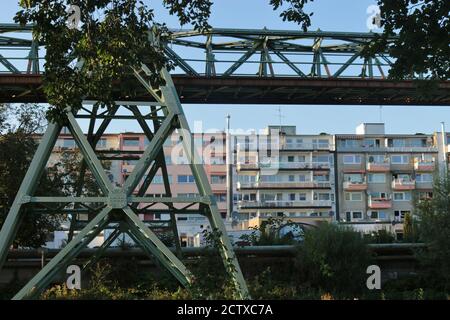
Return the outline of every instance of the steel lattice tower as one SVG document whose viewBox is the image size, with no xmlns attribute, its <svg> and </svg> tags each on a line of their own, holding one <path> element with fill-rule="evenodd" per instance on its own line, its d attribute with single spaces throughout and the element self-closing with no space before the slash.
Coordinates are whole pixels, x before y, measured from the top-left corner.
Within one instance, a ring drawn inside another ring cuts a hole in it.
<svg viewBox="0 0 450 320">
<path fill-rule="evenodd" d="M 226 231 L 202 163 L 191 143 L 191 133 L 174 85 L 170 75 L 165 69 L 160 72 L 166 84 L 155 90 L 149 83 L 149 68 L 143 63 L 141 70 L 134 70 L 134 75 L 156 102 L 144 103 L 151 111 L 144 113 L 137 103 L 129 104 L 118 102 L 118 106 L 101 113 L 95 105 L 82 108 L 89 112 L 90 122 L 88 135 L 84 134 L 78 122 L 79 118 L 76 112 L 68 109 L 65 116 L 67 125 L 84 159 L 80 176 L 85 174 L 86 169 L 90 170 L 101 190 L 103 196 L 93 197 L 80 196 L 82 183 L 75 197 L 49 197 L 35 196 L 37 185 L 49 159 L 62 128 L 60 124 L 50 123 L 34 156 L 0 233 L 0 268 L 5 263 L 9 249 L 20 225 L 21 218 L 28 213 L 25 209 L 30 205 L 43 204 L 58 204 L 62 208 L 69 204 L 74 208 L 82 206 L 86 208 L 91 203 L 102 204 L 90 213 L 91 219 L 73 238 L 75 226 L 72 222 L 68 244 L 17 293 L 13 299 L 34 298 L 42 293 L 56 275 L 69 265 L 86 246 L 105 228 L 114 228 L 112 232 L 95 254 L 81 269 L 84 270 L 98 260 L 103 252 L 109 247 L 120 234 L 127 234 L 150 256 L 155 258 L 184 286 L 188 286 L 192 280 L 192 276 L 180 260 L 139 217 L 136 210 L 140 204 L 163 204 L 168 207 L 172 222 L 172 229 L 178 241 L 174 204 L 187 204 L 184 209 L 198 204 L 199 212 L 208 218 L 212 229 L 218 231 L 220 235 L 219 249 L 226 268 L 232 278 L 241 298 L 248 298 L 248 290 L 239 265 Z M 137 121 L 149 142 L 145 150 L 122 187 L 113 186 L 105 171 L 95 150 L 95 146 L 118 111 L 119 105 L 123 105 L 133 113 L 129 118 Z M 181 134 L 184 151 L 188 158 L 199 193 L 198 197 L 172 197 L 162 145 L 176 128 Z M 158 170 L 161 170 L 166 190 L 164 197 L 151 197 L 144 195 Z M 95 133 L 95 119 L 103 119 Z M 153 121 L 153 129 L 149 126 L 146 120 Z M 49 211 L 41 214 L 51 214 Z"/>
</svg>

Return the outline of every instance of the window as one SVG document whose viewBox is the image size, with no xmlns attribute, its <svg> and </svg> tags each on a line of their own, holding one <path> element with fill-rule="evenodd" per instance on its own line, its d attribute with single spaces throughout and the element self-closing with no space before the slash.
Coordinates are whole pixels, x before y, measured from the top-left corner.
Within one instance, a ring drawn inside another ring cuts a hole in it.
<svg viewBox="0 0 450 320">
<path fill-rule="evenodd" d="M 387 161 L 387 160 L 386 156 L 382 155 L 370 155 L 368 159 L 369 163 L 386 163 Z"/>
<path fill-rule="evenodd" d="M 346 214 L 346 221 L 349 222 L 356 220 L 360 220 L 363 219 L 363 213 L 360 211 L 347 211 Z"/>
<path fill-rule="evenodd" d="M 63 148 L 74 148 L 76 147 L 76 143 L 75 143 L 74 139 L 63 139 Z"/>
<path fill-rule="evenodd" d="M 345 195 L 345 200 L 350 201 L 362 201 L 362 193 L 360 192 L 346 192 Z"/>
<path fill-rule="evenodd" d="M 394 217 L 395 221 L 403 221 L 405 217 L 406 214 L 410 214 L 410 211 L 409 210 L 405 210 L 399 211 L 395 210 L 397 211 L 394 211 Z"/>
<path fill-rule="evenodd" d="M 298 176 L 300 182 L 304 182 L 307 181 L 307 176 L 304 174 L 302 174 Z"/>
<path fill-rule="evenodd" d="M 360 164 L 361 162 L 361 155 L 344 155 L 343 158 L 343 163 L 346 164 Z"/>
<path fill-rule="evenodd" d="M 349 181 L 353 183 L 360 183 L 364 182 L 364 179 L 362 174 L 344 174 L 344 181 Z"/>
<path fill-rule="evenodd" d="M 295 180 L 295 176 L 293 175 L 289 175 L 288 178 L 289 183 L 290 182 L 294 182 Z"/>
<path fill-rule="evenodd" d="M 317 174 L 313 175 L 313 181 L 318 182 L 329 182 L 329 178 L 330 178 L 328 174 L 323 174 L 319 175 L 319 174 L 316 175 Z"/>
<path fill-rule="evenodd" d="M 328 148 L 329 146 L 329 141 L 326 139 L 314 139 L 312 140 L 313 146 L 313 148 Z"/>
<path fill-rule="evenodd" d="M 214 199 L 215 197 L 216 202 L 226 202 L 226 194 L 214 194 Z"/>
<path fill-rule="evenodd" d="M 416 174 L 416 182 L 421 183 L 426 183 L 433 182 L 433 175 L 428 173 L 426 174 Z"/>
<path fill-rule="evenodd" d="M 383 192 L 373 192 L 369 195 L 373 198 L 382 199 L 390 199 L 390 198 L 387 193 Z"/>
<path fill-rule="evenodd" d="M 314 200 L 322 200 L 320 201 L 324 200 L 327 201 L 331 199 L 331 198 L 329 193 L 314 193 Z"/>
<path fill-rule="evenodd" d="M 353 211 L 352 214 L 352 219 L 355 220 L 361 220 L 363 217 L 363 215 L 361 211 Z"/>
<path fill-rule="evenodd" d="M 329 155 L 315 155 L 312 157 L 312 161 L 315 163 L 329 163 Z"/>
<path fill-rule="evenodd" d="M 172 163 L 172 159 L 171 155 L 166 155 L 165 157 L 165 161 L 166 165 L 171 165 Z"/>
<path fill-rule="evenodd" d="M 386 181 L 386 176 L 385 174 L 381 174 L 377 173 L 378 174 L 369 174 L 368 177 L 368 181 L 371 183 L 385 183 Z"/>
<path fill-rule="evenodd" d="M 386 220 L 388 216 L 388 214 L 386 212 L 382 211 L 371 211 L 369 215 L 371 219 L 378 220 Z"/>
<path fill-rule="evenodd" d="M 295 201 L 296 199 L 296 194 L 295 193 L 291 193 L 290 195 L 289 193 L 289 200 L 291 201 Z"/>
<path fill-rule="evenodd" d="M 294 162 L 294 156 L 288 156 L 288 162 Z"/>
<path fill-rule="evenodd" d="M 306 193 L 299 193 L 298 196 L 298 200 L 301 201 L 306 201 L 306 197 L 307 197 Z"/>
<path fill-rule="evenodd" d="M 153 184 L 163 184 L 163 176 L 161 175 L 155 175 L 152 181 Z M 173 176 L 169 175 L 168 176 L 169 183 L 172 183 L 172 177 Z"/>
<path fill-rule="evenodd" d="M 106 148 L 107 144 L 107 140 L 105 138 L 101 138 L 97 143 L 96 147 L 99 148 Z"/>
<path fill-rule="evenodd" d="M 211 175 L 211 183 L 214 184 L 225 184 L 226 182 L 226 175 Z"/>
<path fill-rule="evenodd" d="M 410 163 L 410 159 L 409 155 L 392 155 L 391 158 L 391 163 L 394 164 L 408 164 Z"/>
<path fill-rule="evenodd" d="M 256 180 L 256 176 L 252 175 L 238 175 L 238 182 L 243 183 L 254 183 Z"/>
<path fill-rule="evenodd" d="M 409 192 L 394 192 L 394 200 L 397 201 L 410 201 L 411 199 L 411 193 Z"/>
<path fill-rule="evenodd" d="M 186 183 L 194 183 L 194 179 L 193 175 L 178 175 L 177 180 L 177 182 L 181 184 Z"/>
<path fill-rule="evenodd" d="M 200 195 L 197 193 L 178 193 L 177 195 L 178 197 L 182 197 L 191 198 L 197 197 Z"/>
<path fill-rule="evenodd" d="M 361 140 L 357 140 L 345 139 L 340 141 L 340 146 L 344 148 L 356 148 L 360 147 Z"/>
<path fill-rule="evenodd" d="M 123 141 L 123 146 L 130 147 L 138 147 L 139 145 L 139 138 L 124 138 Z"/>
</svg>

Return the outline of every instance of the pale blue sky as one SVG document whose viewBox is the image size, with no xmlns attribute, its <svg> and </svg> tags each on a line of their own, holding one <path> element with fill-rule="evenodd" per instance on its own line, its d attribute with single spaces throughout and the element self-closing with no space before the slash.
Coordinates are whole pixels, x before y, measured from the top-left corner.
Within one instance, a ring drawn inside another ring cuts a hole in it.
<svg viewBox="0 0 450 320">
<path fill-rule="evenodd" d="M 281 123 L 289 125 L 297 125 L 297 133 L 312 134 L 321 132 L 336 133 L 353 133 L 357 125 L 362 122 L 378 122 L 380 118 L 380 108 L 376 106 L 280 106 L 283 117 Z M 225 117 L 228 112 L 231 116 L 232 128 L 252 129 L 259 129 L 271 124 L 279 124 L 278 111 L 279 105 L 233 105 L 183 105 L 192 128 L 194 121 L 203 121 L 203 129 L 214 128 L 223 129 L 225 125 Z M 215 27 L 242 28 L 299 29 L 294 23 L 283 22 L 268 4 L 269 0 L 216 0 L 214 6 L 210 24 Z M 311 30 L 319 29 L 326 31 L 367 31 L 366 23 L 367 17 L 366 10 L 369 5 L 376 4 L 375 0 L 316 0 L 307 6 L 314 12 Z M 386 125 L 386 132 L 391 133 L 411 133 L 422 132 L 429 133 L 439 130 L 441 120 L 450 123 L 450 108 L 444 107 L 385 106 L 382 110 L 382 118 Z M 1 0 L 0 22 L 12 22 L 13 17 L 18 8 L 18 0 Z M 177 19 L 168 15 L 159 5 L 160 1 L 155 0 L 151 1 L 144 2 L 156 4 L 156 16 L 159 21 L 164 22 L 171 28 L 178 28 Z M 123 127 L 112 128 L 112 131 L 122 131 Z M 128 131 L 133 131 L 133 127 L 127 128 Z"/>
</svg>

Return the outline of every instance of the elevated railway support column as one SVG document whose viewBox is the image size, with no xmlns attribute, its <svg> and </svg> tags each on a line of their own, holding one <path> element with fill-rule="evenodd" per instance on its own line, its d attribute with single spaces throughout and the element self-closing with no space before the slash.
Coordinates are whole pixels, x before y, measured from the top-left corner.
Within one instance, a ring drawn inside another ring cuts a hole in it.
<svg viewBox="0 0 450 320">
<path fill-rule="evenodd" d="M 137 121 L 148 139 L 148 144 L 128 177 L 121 186 L 113 185 L 102 164 L 96 144 L 108 125 L 111 119 L 125 117 L 118 114 L 116 106 L 100 114 L 94 103 L 91 108 L 83 106 L 82 111 L 87 112 L 91 120 L 87 137 L 83 132 L 78 122 L 81 115 L 68 109 L 65 114 L 67 127 L 72 135 L 83 157 L 84 168 L 89 170 L 100 188 L 100 195 L 93 197 L 83 196 L 78 188 L 74 196 L 54 197 L 35 196 L 35 192 L 40 178 L 45 168 L 62 128 L 61 124 L 51 123 L 43 137 L 0 233 L 0 267 L 4 265 L 11 245 L 15 237 L 23 216 L 34 211 L 38 205 L 56 204 L 58 209 L 40 209 L 39 214 L 50 214 L 65 212 L 73 217 L 71 230 L 76 231 L 76 210 L 86 209 L 89 216 L 88 223 L 78 232 L 73 232 L 73 237 L 63 249 L 48 263 L 15 295 L 13 299 L 37 298 L 52 281 L 56 275 L 63 271 L 92 240 L 106 228 L 114 230 L 94 257 L 83 266 L 83 270 L 96 261 L 120 234 L 128 234 L 150 256 L 157 259 L 183 286 L 189 286 L 193 280 L 192 276 L 181 261 L 157 236 L 148 224 L 140 219 L 139 214 L 155 205 L 166 206 L 171 218 L 172 231 L 178 241 L 175 214 L 186 213 L 189 207 L 198 206 L 197 212 L 206 216 L 213 230 L 219 233 L 219 248 L 225 268 L 233 279 L 238 297 L 244 299 L 248 298 L 248 290 L 235 254 L 227 234 L 201 160 L 192 144 L 192 136 L 177 93 L 170 75 L 165 69 L 161 72 L 166 84 L 155 90 L 149 82 L 149 68 L 143 64 L 141 70 L 134 70 L 134 75 L 153 98 L 155 102 L 145 103 L 150 110 L 143 111 L 144 107 L 139 107 L 139 103 L 118 103 L 131 113 L 125 118 Z M 176 128 L 181 135 L 183 147 L 198 189 L 199 197 L 175 197 L 171 195 L 162 145 Z M 158 170 L 164 175 L 165 193 L 163 197 L 147 196 L 146 192 Z M 94 130 L 96 117 L 103 120 L 95 134 Z"/>
</svg>

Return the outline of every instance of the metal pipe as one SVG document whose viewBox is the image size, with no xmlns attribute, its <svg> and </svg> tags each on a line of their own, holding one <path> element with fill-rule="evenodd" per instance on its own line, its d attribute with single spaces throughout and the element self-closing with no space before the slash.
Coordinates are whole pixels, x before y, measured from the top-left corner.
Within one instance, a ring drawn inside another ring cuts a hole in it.
<svg viewBox="0 0 450 320">
<path fill-rule="evenodd" d="M 233 193 L 232 170 L 232 156 L 231 147 L 230 124 L 230 120 L 231 116 L 227 113 L 226 120 L 226 175 L 227 197 L 227 217 L 230 221 L 232 220 L 233 204 Z"/>
</svg>

